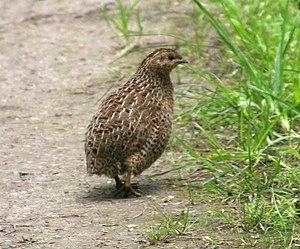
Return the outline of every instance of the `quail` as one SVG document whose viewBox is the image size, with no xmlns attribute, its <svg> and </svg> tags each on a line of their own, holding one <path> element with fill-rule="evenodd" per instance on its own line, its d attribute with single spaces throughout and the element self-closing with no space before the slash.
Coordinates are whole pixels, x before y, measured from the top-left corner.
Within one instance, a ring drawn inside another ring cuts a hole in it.
<svg viewBox="0 0 300 249">
<path fill-rule="evenodd" d="M 173 103 L 173 85 L 170 78 L 170 73 L 178 64 L 187 63 L 176 50 L 165 48 L 159 48 L 150 53 L 142 62 L 137 71 L 128 81 L 116 90 L 111 93 L 100 105 L 98 110 L 92 118 L 88 126 L 85 139 L 85 151 L 87 170 L 89 174 L 103 175 L 115 179 L 117 191 L 117 195 L 122 194 L 125 198 L 131 194 L 135 196 L 142 196 L 131 186 L 131 179 L 133 175 L 138 175 L 148 168 L 161 156 L 167 145 L 171 130 L 172 123 Z M 119 177 L 124 175 L 124 181 Z"/>
</svg>

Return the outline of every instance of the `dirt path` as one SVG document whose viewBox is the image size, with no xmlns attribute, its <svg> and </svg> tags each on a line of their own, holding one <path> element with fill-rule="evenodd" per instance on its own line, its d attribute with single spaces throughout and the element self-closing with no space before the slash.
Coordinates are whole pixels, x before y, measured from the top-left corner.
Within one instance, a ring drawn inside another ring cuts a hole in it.
<svg viewBox="0 0 300 249">
<path fill-rule="evenodd" d="M 82 1 L 34 0 L 22 0 L 16 1 L 2 0 L 0 4 L 0 69 L 0 186 L 1 190 L 0 205 L 0 248 L 140 248 L 149 246 L 145 238 L 145 230 L 149 224 L 153 224 L 158 215 L 152 201 L 164 199 L 169 195 L 176 197 L 167 203 L 175 210 L 182 210 L 187 201 L 186 195 L 174 189 L 164 177 L 153 181 L 140 179 L 141 188 L 146 194 L 143 198 L 123 199 L 112 199 L 112 185 L 104 178 L 86 176 L 83 158 L 83 136 L 87 123 L 95 109 L 99 98 L 108 88 L 107 84 L 88 87 L 87 82 L 94 77 L 101 77 L 106 74 L 106 66 L 113 58 L 117 42 L 111 38 L 111 30 L 101 18 L 98 9 L 99 0 Z M 159 165 L 159 161 L 157 166 L 146 172 L 146 175 L 155 172 Z M 187 247 L 195 242 L 183 242 Z M 169 248 L 174 248 L 174 244 L 170 244 Z M 176 199 L 177 193 L 181 199 Z"/>
</svg>

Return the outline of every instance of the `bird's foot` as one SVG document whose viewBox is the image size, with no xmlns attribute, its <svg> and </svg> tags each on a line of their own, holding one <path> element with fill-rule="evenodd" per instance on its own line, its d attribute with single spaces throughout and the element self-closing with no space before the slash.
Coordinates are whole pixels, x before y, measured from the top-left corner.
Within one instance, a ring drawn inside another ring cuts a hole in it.
<svg viewBox="0 0 300 249">
<path fill-rule="evenodd" d="M 118 190 L 122 188 L 124 186 L 125 182 L 125 181 L 120 179 L 119 177 L 115 177 L 116 185 L 116 189 Z M 138 183 L 131 183 L 131 185 L 133 189 L 137 189 L 138 187 Z"/>
<path fill-rule="evenodd" d="M 116 184 L 116 188 L 117 190 L 121 189 L 125 182 L 125 181 L 122 180 L 118 177 L 120 176 L 116 176 L 114 177 Z"/>
<path fill-rule="evenodd" d="M 141 197 L 143 195 L 132 188 L 137 188 L 137 184 L 127 186 L 124 182 L 124 184 L 121 185 L 123 186 L 120 186 L 114 194 L 115 197 L 119 196 L 123 196 L 123 198 L 128 198 L 129 196 L 129 194 L 131 194 L 137 197 Z"/>
<path fill-rule="evenodd" d="M 121 189 L 124 185 L 124 181 L 120 181 L 122 180 L 116 182 L 116 188 L 117 190 Z"/>
</svg>

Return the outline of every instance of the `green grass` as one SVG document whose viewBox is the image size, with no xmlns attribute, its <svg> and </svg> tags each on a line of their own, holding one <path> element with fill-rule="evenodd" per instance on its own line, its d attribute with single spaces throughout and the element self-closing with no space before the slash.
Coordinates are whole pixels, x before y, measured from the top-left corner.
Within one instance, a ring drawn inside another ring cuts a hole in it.
<svg viewBox="0 0 300 249">
<path fill-rule="evenodd" d="M 263 248 L 300 248 L 300 240 L 300 101 L 300 32 L 299 13 L 295 1 L 280 0 L 276 1 L 257 1 L 236 0 L 210 1 L 205 6 L 197 0 L 193 0 L 190 4 L 191 13 L 189 22 L 191 24 L 184 40 L 179 40 L 182 53 L 188 57 L 191 63 L 185 66 L 185 75 L 178 75 L 179 79 L 191 78 L 190 82 L 176 98 L 175 125 L 175 134 L 172 145 L 175 149 L 186 154 L 178 160 L 172 158 L 176 170 L 202 170 L 210 175 L 205 181 L 187 182 L 188 188 L 196 190 L 193 199 L 201 198 L 201 194 L 209 195 L 214 199 L 235 203 L 240 212 L 234 213 L 217 211 L 216 214 L 241 235 L 241 243 L 245 246 L 259 246 Z M 161 210 L 161 225 L 148 229 L 148 240 L 153 243 L 171 234 L 180 234 L 187 226 L 182 226 L 184 220 L 188 226 L 193 225 L 189 217 L 172 217 Z M 128 25 L 122 30 L 115 25 L 123 34 L 129 33 Z M 209 85 L 209 89 L 199 87 L 204 84 Z M 214 54 L 209 52 L 211 46 L 215 49 Z M 119 6 L 121 13 L 123 7 Z M 142 22 L 139 17 L 140 27 Z"/>
<path fill-rule="evenodd" d="M 261 233 L 260 241 L 269 246 L 281 244 L 284 248 L 300 246 L 299 235 L 299 220 L 300 138 L 300 79 L 299 14 L 289 1 L 280 1 L 275 5 L 268 1 L 214 1 L 219 11 L 218 16 L 212 15 L 199 1 L 194 0 L 200 15 L 204 15 L 215 30 L 224 46 L 225 56 L 232 63 L 231 72 L 222 78 L 193 64 L 188 67 L 196 79 L 203 79 L 215 87 L 214 91 L 203 93 L 194 88 L 194 100 L 189 99 L 181 108 L 177 109 L 177 119 L 182 124 L 190 126 L 199 131 L 195 140 L 186 142 L 179 132 L 177 140 L 186 151 L 193 165 L 197 162 L 199 166 L 211 172 L 213 176 L 205 183 L 193 184 L 194 187 L 205 189 L 212 193 L 224 195 L 226 199 L 235 201 L 241 206 L 242 214 L 236 222 L 245 231 L 251 233 Z M 209 152 L 199 154 L 203 143 Z M 192 53 L 193 41 L 186 49 L 187 53 Z M 218 63 L 216 67 L 225 67 Z M 272 237 L 272 242 L 265 238 Z M 249 241 L 250 235 L 244 242 Z"/>
<path fill-rule="evenodd" d="M 102 15 L 105 19 L 108 25 L 112 26 L 125 40 L 125 49 L 131 48 L 134 45 L 132 39 L 132 35 L 141 36 L 143 32 L 143 28 L 140 15 L 140 9 L 136 7 L 139 4 L 140 0 L 129 1 L 129 4 L 124 4 L 124 1 L 118 0 L 116 1 L 117 9 L 113 11 L 106 10 L 105 4 L 101 2 L 100 7 L 100 11 Z M 135 22 L 138 30 L 133 30 L 129 27 L 131 27 L 131 19 L 135 16 Z"/>
<path fill-rule="evenodd" d="M 197 224 L 197 219 L 193 218 L 190 217 L 190 213 L 189 206 L 187 206 L 187 207 L 183 212 L 178 215 L 172 215 L 169 213 L 165 211 L 160 208 L 158 208 L 162 219 L 159 224 L 160 225 L 153 225 L 148 227 L 147 233 L 147 237 L 150 243 L 150 244 L 154 244 L 158 241 L 162 240 L 166 240 L 169 236 L 176 235 L 184 235 L 196 222 Z"/>
<path fill-rule="evenodd" d="M 189 202 L 185 206 L 184 210 L 177 215 L 171 214 L 163 209 L 156 203 L 152 202 L 158 211 L 161 217 L 161 222 L 157 225 L 152 225 L 148 227 L 147 232 L 147 238 L 151 245 L 155 244 L 157 241 L 166 240 L 171 236 L 178 235 L 183 235 L 198 222 L 198 219 L 191 215 L 190 208 L 193 202 L 193 197 L 190 190 L 189 192 Z"/>
</svg>

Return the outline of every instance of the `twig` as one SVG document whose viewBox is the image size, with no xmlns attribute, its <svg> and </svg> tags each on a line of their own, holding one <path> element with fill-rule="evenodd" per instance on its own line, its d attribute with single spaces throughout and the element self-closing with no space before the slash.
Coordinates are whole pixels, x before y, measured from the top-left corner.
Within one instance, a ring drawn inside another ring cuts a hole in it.
<svg viewBox="0 0 300 249">
<path fill-rule="evenodd" d="M 144 207 L 145 207 L 143 211 L 135 216 L 127 218 L 126 220 L 131 220 L 139 217 L 142 216 L 147 209 L 147 208 L 146 204 Z"/>
</svg>

